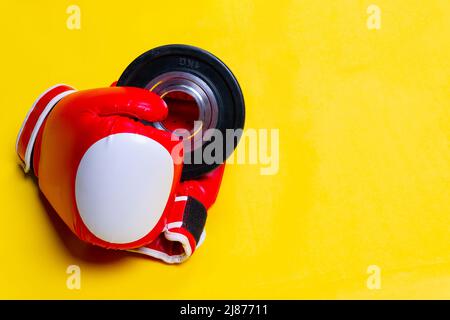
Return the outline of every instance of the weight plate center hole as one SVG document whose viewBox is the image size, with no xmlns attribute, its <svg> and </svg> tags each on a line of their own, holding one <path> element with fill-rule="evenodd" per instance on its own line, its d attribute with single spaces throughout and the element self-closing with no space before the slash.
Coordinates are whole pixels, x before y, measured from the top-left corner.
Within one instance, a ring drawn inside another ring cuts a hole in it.
<svg viewBox="0 0 450 320">
<path fill-rule="evenodd" d="M 200 121 L 200 111 L 199 106 L 195 98 L 187 93 L 180 91 L 172 91 L 164 95 L 163 99 L 168 107 L 168 115 L 166 119 L 162 121 L 162 125 L 169 131 L 174 132 L 178 129 L 183 129 L 189 131 L 190 135 L 194 135 L 196 127 L 194 127 L 195 121 Z"/>
</svg>

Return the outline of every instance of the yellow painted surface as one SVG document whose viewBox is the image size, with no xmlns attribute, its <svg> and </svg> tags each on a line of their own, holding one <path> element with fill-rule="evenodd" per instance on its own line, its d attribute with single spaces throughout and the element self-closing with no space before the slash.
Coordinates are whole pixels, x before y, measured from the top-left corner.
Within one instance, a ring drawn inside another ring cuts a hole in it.
<svg viewBox="0 0 450 320">
<path fill-rule="evenodd" d="M 0 8 L 1 51 L 0 136 L 0 298 L 377 298 L 450 298 L 450 2 L 446 0 L 422 0 L 254 1 L 237 0 L 217 1 L 20 1 L 1 1 Z M 50 85 L 63 82 L 82 89 L 109 85 L 137 55 L 153 47 L 170 43 L 185 43 L 200 46 L 216 54 L 228 64 L 240 81 L 247 103 L 247 128 L 272 128 L 280 131 L 280 160 L 278 173 L 269 177 L 260 174 L 261 165 L 234 165 L 228 167 L 218 201 L 209 214 L 206 241 L 191 260 L 180 266 L 171 266 L 131 254 L 103 250 L 80 243 L 53 214 L 48 216 L 33 180 L 24 176 L 17 164 L 14 148 L 16 135 L 25 115 L 35 98 Z M 81 30 L 68 30 L 66 8 L 74 3 L 81 8 Z M 66 286 L 68 265 L 78 265 L 81 269 L 81 290 L 69 290 Z M 372 2 L 381 9 L 381 30 L 369 30 L 367 8 Z M 369 291 L 367 271 L 372 264 L 381 269 L 381 288 Z"/>
</svg>

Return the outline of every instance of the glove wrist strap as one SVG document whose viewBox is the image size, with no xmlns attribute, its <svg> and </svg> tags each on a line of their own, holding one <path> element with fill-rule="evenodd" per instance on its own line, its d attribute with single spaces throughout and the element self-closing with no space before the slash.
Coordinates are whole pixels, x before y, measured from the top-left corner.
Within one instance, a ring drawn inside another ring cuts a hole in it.
<svg viewBox="0 0 450 320">
<path fill-rule="evenodd" d="M 190 257 L 197 247 L 201 245 L 206 235 L 204 228 L 206 221 L 207 214 L 206 209 L 201 202 L 194 198 L 189 196 L 177 196 L 174 202 L 168 222 L 162 234 L 154 241 L 150 244 L 132 251 L 150 256 L 162 260 L 167 263 L 181 263 Z"/>
</svg>

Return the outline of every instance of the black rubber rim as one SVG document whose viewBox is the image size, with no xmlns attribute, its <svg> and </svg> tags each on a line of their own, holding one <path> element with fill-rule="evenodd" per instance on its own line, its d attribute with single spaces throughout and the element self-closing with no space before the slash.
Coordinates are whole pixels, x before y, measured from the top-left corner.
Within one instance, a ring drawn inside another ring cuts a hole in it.
<svg viewBox="0 0 450 320">
<path fill-rule="evenodd" d="M 236 78 L 228 67 L 219 59 L 208 51 L 192 46 L 186 45 L 175 44 L 158 47 L 150 50 L 144 53 L 134 60 L 125 70 L 120 77 L 117 84 L 119 86 L 131 86 L 143 88 L 153 79 L 162 74 L 174 71 L 181 71 L 191 73 L 199 77 L 208 84 L 217 100 L 219 108 L 219 118 L 216 129 L 220 130 L 225 138 L 227 129 L 243 129 L 245 120 L 245 105 L 242 91 Z M 237 137 L 233 143 L 233 148 L 226 148 L 225 143 L 223 148 L 224 159 L 218 163 L 209 164 L 205 163 L 193 164 L 185 164 L 183 168 L 182 177 L 183 180 L 192 179 L 209 172 L 218 166 L 229 157 L 232 151 L 236 147 L 240 137 Z M 212 141 L 203 143 L 203 149 L 209 145 Z"/>
</svg>

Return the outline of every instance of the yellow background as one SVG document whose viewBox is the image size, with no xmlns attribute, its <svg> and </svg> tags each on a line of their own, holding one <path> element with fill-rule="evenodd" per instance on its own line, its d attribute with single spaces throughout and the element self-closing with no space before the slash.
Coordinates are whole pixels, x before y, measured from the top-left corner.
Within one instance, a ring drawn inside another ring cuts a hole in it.
<svg viewBox="0 0 450 320">
<path fill-rule="evenodd" d="M 0 29 L 1 35 L 0 156 L 0 298 L 450 298 L 450 141 L 450 1 L 434 0 L 247 1 L 243 0 L 211 1 L 21 1 L 1 1 L 0 8 Z M 52 215 L 47 214 L 32 179 L 23 176 L 14 152 L 15 139 L 22 121 L 35 98 L 50 85 L 62 82 L 84 89 L 109 85 L 136 56 L 153 47 L 169 43 L 187 43 L 207 49 L 225 61 L 237 76 L 244 91 L 247 107 L 246 128 L 278 128 L 280 132 L 280 166 L 277 176 L 261 176 L 259 165 L 234 165 L 228 167 L 218 201 L 209 214 L 206 242 L 186 264 L 171 266 L 131 254 L 108 251 L 82 244 Z M 382 9 L 382 30 L 368 30 L 366 9 L 373 2 Z M 66 9 L 71 3 L 81 7 L 81 30 L 68 30 Z M 68 290 L 66 268 L 73 264 L 81 266 L 81 290 Z M 366 285 L 368 265 L 381 267 L 381 290 L 369 290 Z"/>
</svg>

